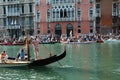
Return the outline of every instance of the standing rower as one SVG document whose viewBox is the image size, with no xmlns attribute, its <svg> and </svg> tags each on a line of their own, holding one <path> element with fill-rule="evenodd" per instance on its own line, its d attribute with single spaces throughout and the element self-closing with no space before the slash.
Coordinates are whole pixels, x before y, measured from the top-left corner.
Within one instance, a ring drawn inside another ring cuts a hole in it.
<svg viewBox="0 0 120 80">
<path fill-rule="evenodd" d="M 32 45 L 33 43 L 35 54 L 34 52 L 35 57 L 35 61 L 36 60 L 40 58 L 39 55 L 39 40 L 37 36 L 36 37 L 33 41 L 32 39 Z"/>
</svg>

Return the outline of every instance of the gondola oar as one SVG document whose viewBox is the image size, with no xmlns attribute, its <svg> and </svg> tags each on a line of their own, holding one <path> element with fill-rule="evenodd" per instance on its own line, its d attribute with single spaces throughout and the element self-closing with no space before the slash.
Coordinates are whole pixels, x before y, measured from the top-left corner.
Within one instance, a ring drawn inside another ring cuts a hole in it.
<svg viewBox="0 0 120 80">
<path fill-rule="evenodd" d="M 43 47 L 47 49 L 46 50 L 51 54 L 49 55 L 53 54 L 45 47 L 47 46 L 42 45 L 45 46 Z M 63 66 L 58 60 L 57 63 L 61 66 Z"/>
</svg>

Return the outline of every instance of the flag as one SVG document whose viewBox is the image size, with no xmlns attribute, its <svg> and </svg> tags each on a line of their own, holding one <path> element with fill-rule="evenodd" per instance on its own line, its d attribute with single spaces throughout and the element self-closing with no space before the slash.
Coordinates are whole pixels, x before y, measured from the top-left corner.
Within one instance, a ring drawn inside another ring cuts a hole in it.
<svg viewBox="0 0 120 80">
<path fill-rule="evenodd" d="M 13 19 L 11 23 L 13 26 Z"/>
<path fill-rule="evenodd" d="M 72 35 L 72 29 L 69 34 Z"/>
</svg>

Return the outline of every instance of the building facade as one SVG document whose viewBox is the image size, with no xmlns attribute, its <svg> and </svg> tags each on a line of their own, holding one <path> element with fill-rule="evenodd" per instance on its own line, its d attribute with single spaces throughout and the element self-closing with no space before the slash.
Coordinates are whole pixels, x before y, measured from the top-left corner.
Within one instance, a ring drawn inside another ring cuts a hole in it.
<svg viewBox="0 0 120 80">
<path fill-rule="evenodd" d="M 76 36 L 83 34 L 88 34 L 103 33 L 120 33 L 120 1 L 118 0 L 109 0 L 109 2 L 106 0 L 1 0 L 0 3 L 0 34 L 1 32 L 0 36 L 9 36 L 12 38 L 17 38 L 21 36 L 21 35 L 25 35 L 26 30 L 30 29 L 29 30 L 30 35 L 36 34 L 40 34 L 44 35 L 48 34 L 52 33 L 51 34 L 70 36 L 71 33 Z"/>
<path fill-rule="evenodd" d="M 96 6 L 96 29 L 97 33 L 106 34 L 113 33 L 117 34 L 120 33 L 120 6 L 119 8 L 120 4 L 120 1 L 118 0 L 108 0 L 110 1 L 104 0 L 96 0 L 96 4 L 95 2 Z"/>
<path fill-rule="evenodd" d="M 0 36 L 9 36 L 11 38 L 18 38 L 22 35 L 25 35 L 25 31 L 29 29 L 29 33 L 32 35 L 34 31 L 34 0 L 0 0 L 0 30 L 1 34 Z"/>
<path fill-rule="evenodd" d="M 36 34 L 47 34 L 51 33 L 52 34 L 63 35 L 70 36 L 70 32 L 71 33 L 76 36 L 82 34 L 92 34 L 96 33 L 95 20 L 95 1 L 93 0 L 35 0 L 35 28 Z"/>
</svg>

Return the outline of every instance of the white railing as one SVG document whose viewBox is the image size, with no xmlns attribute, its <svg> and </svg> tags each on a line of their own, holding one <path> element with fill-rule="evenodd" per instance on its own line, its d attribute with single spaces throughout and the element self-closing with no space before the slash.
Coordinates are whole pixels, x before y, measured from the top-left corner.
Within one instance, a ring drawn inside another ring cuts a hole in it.
<svg viewBox="0 0 120 80">
<path fill-rule="evenodd" d="M 16 25 L 14 26 L 6 26 L 6 29 L 20 29 L 20 25 Z"/>
<path fill-rule="evenodd" d="M 101 17 L 101 13 L 96 13 L 96 17 Z"/>
<path fill-rule="evenodd" d="M 51 21 L 75 21 L 75 18 L 52 18 Z"/>
<path fill-rule="evenodd" d="M 6 16 L 20 16 L 20 12 L 16 12 L 14 13 L 7 13 Z"/>
</svg>

